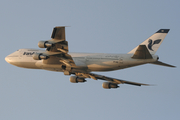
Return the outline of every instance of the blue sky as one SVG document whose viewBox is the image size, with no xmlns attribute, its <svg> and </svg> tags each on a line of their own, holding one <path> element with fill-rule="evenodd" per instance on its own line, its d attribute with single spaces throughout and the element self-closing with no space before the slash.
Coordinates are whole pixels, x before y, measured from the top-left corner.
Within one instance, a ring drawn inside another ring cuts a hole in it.
<svg viewBox="0 0 180 120">
<path fill-rule="evenodd" d="M 178 0 L 153 0 L 149 1 L 139 0 L 91 0 L 87 1 L 81 0 L 33 0 L 29 1 L 19 0 L 2 0 L 0 6 L 0 33 L 1 49 L 0 70 L 1 74 L 0 83 L 0 120 L 35 120 L 64 119 L 69 120 L 73 119 L 88 120 L 96 119 L 100 120 L 119 119 L 130 120 L 134 119 L 143 120 L 162 119 L 167 120 L 180 118 L 179 112 L 180 106 L 179 102 L 180 98 L 179 90 L 180 92 L 179 56 L 179 37 L 180 19 L 179 15 L 180 9 L 179 7 L 180 3 Z M 11 53 L 21 48 L 38 48 L 37 43 L 41 40 L 49 40 L 54 26 L 69 26 L 66 29 L 66 38 L 69 44 L 69 48 L 70 52 L 108 53 L 127 53 L 161 28 L 166 28 L 171 29 L 156 54 L 159 55 L 161 61 L 177 66 L 177 68 L 171 68 L 158 66 L 150 64 L 111 72 L 99 72 L 99 74 L 131 81 L 153 84 L 157 86 L 139 87 L 128 85 L 122 85 L 117 89 L 106 90 L 102 88 L 102 81 L 97 81 L 89 79 L 86 83 L 74 84 L 69 82 L 69 76 L 64 76 L 63 73 L 40 70 L 24 69 L 13 66 L 5 62 L 4 58 Z"/>
</svg>

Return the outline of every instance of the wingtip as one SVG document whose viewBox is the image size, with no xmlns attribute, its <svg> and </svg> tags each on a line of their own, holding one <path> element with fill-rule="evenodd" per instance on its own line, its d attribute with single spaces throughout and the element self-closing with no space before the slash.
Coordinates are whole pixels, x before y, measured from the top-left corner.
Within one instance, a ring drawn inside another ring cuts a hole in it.
<svg viewBox="0 0 180 120">
<path fill-rule="evenodd" d="M 56 26 L 53 28 L 57 28 L 68 27 L 72 27 L 70 26 Z"/>
<path fill-rule="evenodd" d="M 154 84 L 142 84 L 142 86 L 157 86 Z"/>
<path fill-rule="evenodd" d="M 170 66 L 173 68 L 177 68 L 177 66 Z"/>
</svg>

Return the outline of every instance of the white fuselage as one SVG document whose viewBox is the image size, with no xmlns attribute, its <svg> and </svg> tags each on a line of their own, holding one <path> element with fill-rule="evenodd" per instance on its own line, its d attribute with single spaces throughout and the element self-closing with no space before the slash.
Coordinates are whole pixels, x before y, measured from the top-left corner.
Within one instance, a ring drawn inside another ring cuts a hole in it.
<svg viewBox="0 0 180 120">
<path fill-rule="evenodd" d="M 72 58 L 75 64 L 76 65 L 71 67 L 73 67 L 80 70 L 86 69 L 88 72 L 95 71 L 111 71 L 115 70 L 122 69 L 139 65 L 153 62 L 157 61 L 158 57 L 157 55 L 152 55 L 153 59 L 136 59 L 130 58 L 134 55 L 132 54 L 116 54 L 96 53 L 68 53 Z M 56 61 L 49 62 L 48 60 L 48 64 L 44 61 L 46 60 L 34 60 L 32 56 L 33 56 L 34 53 L 42 53 L 46 51 L 35 49 L 21 49 L 9 55 L 5 58 L 6 61 L 11 64 L 19 67 L 35 69 L 43 69 L 53 71 L 58 71 L 63 72 L 62 65 L 63 63 L 58 62 L 60 61 L 54 62 Z"/>
</svg>

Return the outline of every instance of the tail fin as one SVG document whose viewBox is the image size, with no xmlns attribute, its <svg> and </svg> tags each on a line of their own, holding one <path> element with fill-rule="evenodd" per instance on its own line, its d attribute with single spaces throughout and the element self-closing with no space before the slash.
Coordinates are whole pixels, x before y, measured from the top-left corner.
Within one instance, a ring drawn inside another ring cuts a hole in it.
<svg viewBox="0 0 180 120">
<path fill-rule="evenodd" d="M 147 48 L 150 54 L 153 54 L 151 55 L 155 54 L 161 44 L 166 36 L 170 29 L 161 29 L 159 30 L 154 34 L 150 37 L 140 44 L 141 45 L 146 45 Z M 136 51 L 139 45 L 138 46 L 129 52 L 128 54 L 134 54 Z"/>
</svg>

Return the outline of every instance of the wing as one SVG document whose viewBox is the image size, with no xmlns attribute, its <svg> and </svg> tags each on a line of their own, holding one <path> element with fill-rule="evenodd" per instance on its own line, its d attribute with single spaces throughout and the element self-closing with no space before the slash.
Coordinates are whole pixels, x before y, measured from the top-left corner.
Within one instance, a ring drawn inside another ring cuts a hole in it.
<svg viewBox="0 0 180 120">
<path fill-rule="evenodd" d="M 49 47 L 47 47 L 47 51 L 54 52 L 61 52 L 66 54 L 66 52 L 67 54 L 69 50 L 68 49 L 68 42 L 66 41 L 65 34 L 65 27 L 55 27 L 53 30 L 51 37 L 52 39 L 48 41 L 48 43 L 52 43 L 53 45 Z"/>
<path fill-rule="evenodd" d="M 71 56 L 71 55 L 68 54 L 68 42 L 66 41 L 65 34 L 65 28 L 64 26 L 62 27 L 55 27 L 53 30 L 51 37 L 53 39 L 46 41 L 40 41 L 38 44 L 39 47 L 42 48 L 46 48 L 46 52 L 42 53 L 40 53 L 34 54 L 34 56 L 33 58 L 37 60 L 39 59 L 39 60 L 43 59 L 43 63 L 46 64 L 61 64 L 64 71 L 66 71 L 65 74 L 68 75 L 69 75 L 73 65 L 74 67 L 75 65 L 75 64 Z"/>
<path fill-rule="evenodd" d="M 75 75 L 81 78 L 91 78 L 95 80 L 100 79 L 100 80 L 104 80 L 110 83 L 117 84 L 127 84 L 139 86 L 143 85 L 148 86 L 149 84 L 138 83 L 129 81 L 127 81 L 119 79 L 109 77 L 96 74 L 92 73 L 85 73 L 77 72 L 79 73 L 74 73 Z"/>
<path fill-rule="evenodd" d="M 61 40 L 66 40 L 65 37 L 65 27 L 55 27 L 53 30 L 51 37 L 52 39 Z"/>
</svg>

